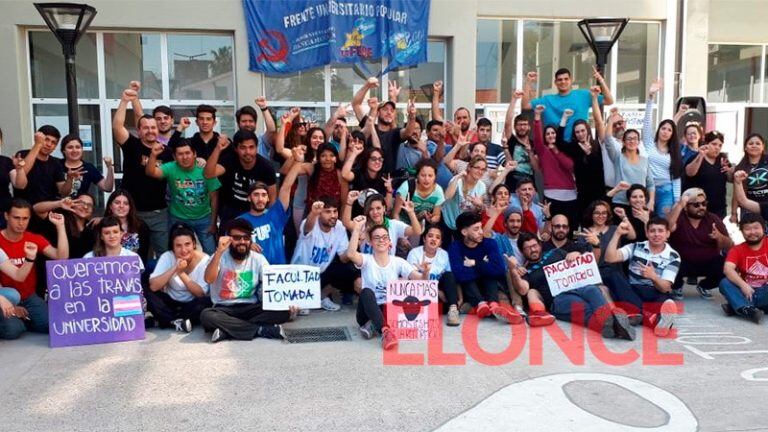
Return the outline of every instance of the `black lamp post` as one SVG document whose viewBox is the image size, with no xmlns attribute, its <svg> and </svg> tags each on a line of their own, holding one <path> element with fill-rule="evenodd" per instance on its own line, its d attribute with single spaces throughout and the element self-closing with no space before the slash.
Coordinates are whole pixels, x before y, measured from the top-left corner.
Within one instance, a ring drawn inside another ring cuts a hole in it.
<svg viewBox="0 0 768 432">
<path fill-rule="evenodd" d="M 613 46 L 620 36 L 629 21 L 627 18 L 595 18 L 591 19 L 584 19 L 578 22 L 578 26 L 584 37 L 596 56 L 596 65 L 600 72 L 604 72 L 607 57 Z"/>
<path fill-rule="evenodd" d="M 75 48 L 78 42 L 90 25 L 96 14 L 96 8 L 84 4 L 62 3 L 34 3 L 37 9 L 62 46 L 65 62 L 67 97 L 69 125 L 69 133 L 79 135 L 79 121 L 75 61 Z"/>
</svg>

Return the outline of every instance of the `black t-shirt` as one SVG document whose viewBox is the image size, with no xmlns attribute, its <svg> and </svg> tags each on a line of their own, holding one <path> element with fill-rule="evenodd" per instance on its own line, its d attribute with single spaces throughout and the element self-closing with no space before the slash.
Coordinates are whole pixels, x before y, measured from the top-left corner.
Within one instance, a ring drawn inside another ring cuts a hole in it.
<svg viewBox="0 0 768 432">
<path fill-rule="evenodd" d="M 97 184 L 104 178 L 100 171 L 92 164 L 83 161 L 79 167 L 70 169 L 65 164 L 63 159 L 59 159 L 65 172 L 73 171 L 81 169 L 84 174 L 78 179 L 73 180 L 72 191 L 71 189 L 70 197 L 74 198 L 80 194 L 85 193 L 89 193 L 90 187 L 95 184 Z"/>
<path fill-rule="evenodd" d="M 10 188 L 10 171 L 14 169 L 13 160 L 5 156 L 0 156 L 0 211 L 7 212 L 10 208 L 10 203 L 12 199 Z"/>
<path fill-rule="evenodd" d="M 396 164 L 397 154 L 400 146 L 404 140 L 400 137 L 401 128 L 395 127 L 388 131 L 381 131 L 377 129 L 377 133 L 384 155 L 383 174 L 392 173 L 396 168 Z M 366 114 L 360 121 L 360 127 L 363 128 L 369 117 Z"/>
<path fill-rule="evenodd" d="M 713 164 L 709 163 L 706 159 L 702 160 L 700 167 L 696 175 L 687 179 L 687 187 L 697 187 L 703 189 L 706 194 L 708 202 L 707 210 L 724 218 L 726 211 L 726 189 L 727 175 L 721 171 L 722 165 L 722 155 L 719 155 Z"/>
<path fill-rule="evenodd" d="M 147 211 L 158 210 L 167 208 L 166 193 L 167 183 L 165 179 L 160 180 L 149 177 L 145 174 L 146 163 L 152 150 L 143 144 L 139 138 L 131 135 L 121 147 L 123 158 L 123 172 L 122 187 L 130 193 L 134 200 L 137 211 Z M 174 160 L 167 146 L 163 153 L 158 157 L 158 161 L 167 162 Z"/>
<path fill-rule="evenodd" d="M 567 253 L 574 252 L 579 252 L 584 253 L 592 251 L 592 246 L 586 243 L 581 241 L 575 242 L 569 239 L 560 249 Z M 558 249 L 550 239 L 542 244 L 542 249 L 544 253 L 554 249 Z"/>
<path fill-rule="evenodd" d="M 59 160 L 51 155 L 46 161 L 38 159 L 34 162 L 32 169 L 27 173 L 28 184 L 24 190 L 14 189 L 14 196 L 25 199 L 32 204 L 44 201 L 50 201 L 58 199 L 59 195 L 57 183 L 65 181 L 65 173 Z M 29 150 L 24 150 L 17 153 L 19 157 L 24 158 L 29 152 Z"/>
<path fill-rule="evenodd" d="M 536 263 L 526 265 L 527 273 L 523 278 L 528 282 L 531 289 L 535 289 L 540 293 L 545 306 L 547 310 L 551 310 L 553 299 L 543 268 L 545 266 L 565 259 L 567 253 L 561 249 L 553 249 L 544 253 L 540 261 Z"/>
<path fill-rule="evenodd" d="M 203 140 L 199 132 L 196 132 L 190 139 L 191 146 L 195 151 L 198 158 L 208 159 L 214 147 L 217 145 L 219 137 L 219 133 L 213 132 L 212 138 L 207 142 Z"/>
<path fill-rule="evenodd" d="M 374 189 L 384 196 L 386 196 L 386 187 L 382 175 L 374 179 L 369 178 L 366 171 L 362 169 L 355 169 L 353 172 L 355 177 L 349 186 L 349 190 L 362 191 L 369 189 Z M 352 212 L 353 216 L 363 215 L 363 209 L 356 201 L 353 205 Z"/>
<path fill-rule="evenodd" d="M 254 167 L 250 169 L 244 169 L 235 153 L 222 157 L 219 163 L 227 171 L 219 178 L 221 185 L 219 192 L 219 207 L 222 220 L 233 218 L 250 210 L 250 205 L 248 196 L 250 187 L 255 183 L 259 181 L 271 186 L 276 184 L 276 173 L 271 162 L 258 154 Z"/>
</svg>

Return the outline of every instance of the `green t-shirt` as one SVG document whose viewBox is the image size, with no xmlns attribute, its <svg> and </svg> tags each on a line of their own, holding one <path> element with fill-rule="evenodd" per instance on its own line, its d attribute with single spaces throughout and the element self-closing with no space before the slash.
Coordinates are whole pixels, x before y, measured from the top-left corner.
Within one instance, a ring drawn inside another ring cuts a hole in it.
<svg viewBox="0 0 768 432">
<path fill-rule="evenodd" d="M 183 170 L 175 161 L 162 164 L 161 169 L 170 189 L 170 196 L 169 211 L 172 216 L 179 219 L 192 220 L 201 219 L 211 214 L 211 206 L 209 193 L 218 189 L 222 186 L 217 178 L 206 179 L 203 174 L 203 168 L 196 165 L 192 170 Z"/>
<path fill-rule="evenodd" d="M 418 192 L 414 193 L 411 199 L 414 204 L 414 210 L 417 215 L 424 211 L 432 212 L 434 208 L 443 204 L 445 200 L 443 190 L 440 186 L 436 184 L 434 190 L 426 197 L 421 197 Z M 396 194 L 404 199 L 410 195 L 410 186 L 408 181 L 404 181 L 397 190 Z M 403 222 L 410 223 L 406 210 L 401 210 L 399 217 Z"/>
</svg>

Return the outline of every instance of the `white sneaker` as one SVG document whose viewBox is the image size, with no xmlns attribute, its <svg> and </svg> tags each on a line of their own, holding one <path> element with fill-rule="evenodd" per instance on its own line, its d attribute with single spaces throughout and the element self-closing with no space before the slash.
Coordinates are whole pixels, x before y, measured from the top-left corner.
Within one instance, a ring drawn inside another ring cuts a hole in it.
<svg viewBox="0 0 768 432">
<path fill-rule="evenodd" d="M 330 297 L 327 297 L 322 299 L 321 303 L 321 307 L 325 310 L 330 311 L 339 311 L 341 308 L 341 306 L 332 301 Z"/>
<path fill-rule="evenodd" d="M 668 300 L 664 301 L 661 307 L 656 325 L 654 329 L 654 333 L 656 336 L 663 337 L 667 336 L 674 324 L 677 308 L 675 302 L 669 298 Z"/>
<path fill-rule="evenodd" d="M 172 322 L 177 332 L 190 333 L 192 330 L 192 324 L 190 320 L 188 319 L 176 319 L 172 321 Z"/>
</svg>

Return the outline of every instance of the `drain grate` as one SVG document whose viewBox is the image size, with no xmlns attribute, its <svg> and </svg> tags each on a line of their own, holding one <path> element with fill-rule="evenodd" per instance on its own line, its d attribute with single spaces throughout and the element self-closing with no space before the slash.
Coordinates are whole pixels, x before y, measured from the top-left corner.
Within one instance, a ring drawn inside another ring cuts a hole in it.
<svg viewBox="0 0 768 432">
<path fill-rule="evenodd" d="M 313 328 L 306 328 L 284 329 L 285 339 L 289 343 L 293 344 L 298 343 L 317 343 L 324 342 L 351 341 L 351 336 L 348 327 L 317 327 Z"/>
</svg>

